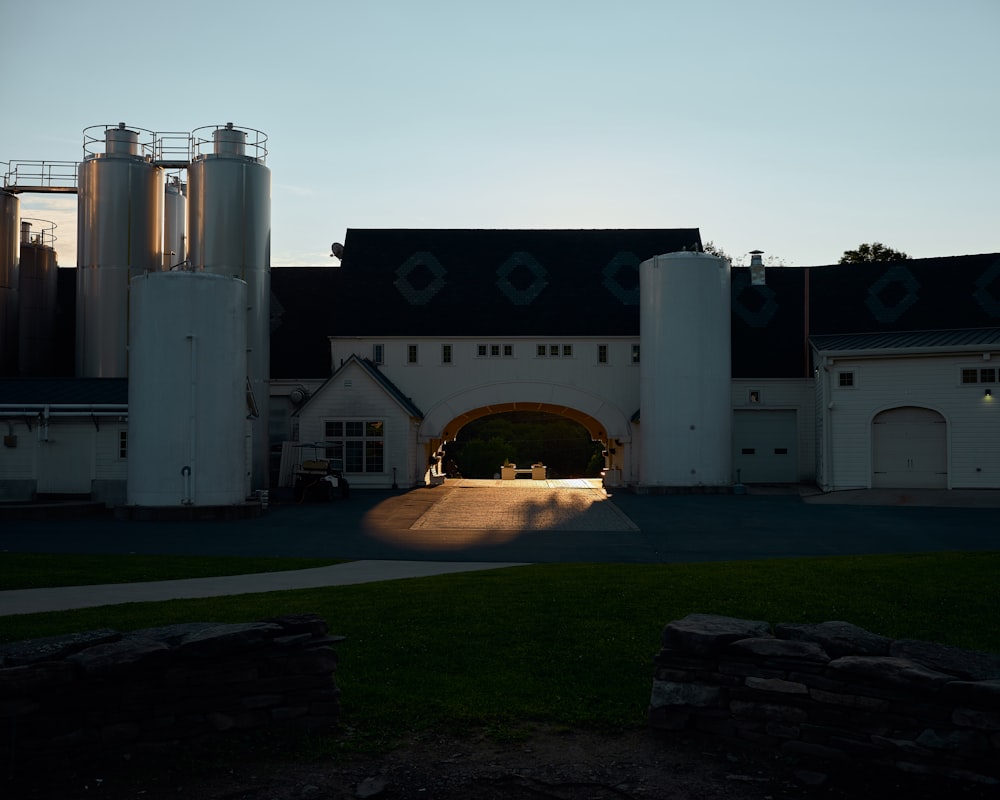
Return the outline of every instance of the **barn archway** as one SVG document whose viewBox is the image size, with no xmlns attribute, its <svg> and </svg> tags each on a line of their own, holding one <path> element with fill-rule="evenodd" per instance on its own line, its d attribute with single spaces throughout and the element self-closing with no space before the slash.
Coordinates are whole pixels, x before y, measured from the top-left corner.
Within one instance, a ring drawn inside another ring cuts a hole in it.
<svg viewBox="0 0 1000 800">
<path fill-rule="evenodd" d="M 574 421 L 585 428 L 592 440 L 607 443 L 608 466 L 629 474 L 629 449 L 632 438 L 630 423 L 616 408 L 592 394 L 573 387 L 535 383 L 509 383 L 475 388 L 447 398 L 428 411 L 421 423 L 417 437 L 425 445 L 429 461 L 433 460 L 446 442 L 455 439 L 461 429 L 470 422 L 486 416 L 516 411 L 530 411 L 551 414 Z"/>
</svg>

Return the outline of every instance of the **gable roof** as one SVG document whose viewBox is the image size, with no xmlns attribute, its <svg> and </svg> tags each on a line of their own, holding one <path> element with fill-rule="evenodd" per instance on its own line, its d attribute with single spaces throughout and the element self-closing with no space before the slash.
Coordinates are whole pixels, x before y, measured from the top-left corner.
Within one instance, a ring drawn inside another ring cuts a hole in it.
<svg viewBox="0 0 1000 800">
<path fill-rule="evenodd" d="M 323 384 L 309 399 L 308 401 L 293 412 L 292 416 L 298 416 L 303 409 L 307 407 L 312 400 L 321 394 L 330 383 L 339 378 L 346 368 L 352 365 L 357 365 L 391 398 L 412 418 L 423 419 L 423 414 L 413 402 L 411 398 L 407 396 L 370 361 L 352 354 Z"/>
</svg>

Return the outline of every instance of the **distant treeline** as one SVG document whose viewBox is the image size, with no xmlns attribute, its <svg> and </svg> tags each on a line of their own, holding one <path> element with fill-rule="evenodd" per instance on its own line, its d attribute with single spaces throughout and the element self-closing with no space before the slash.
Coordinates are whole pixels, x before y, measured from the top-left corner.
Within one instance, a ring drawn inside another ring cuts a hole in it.
<svg viewBox="0 0 1000 800">
<path fill-rule="evenodd" d="M 540 462 L 548 467 L 548 476 L 554 478 L 583 477 L 598 477 L 604 465 L 603 443 L 592 441 L 586 429 L 574 421 L 543 412 L 508 412 L 474 420 L 460 430 L 457 439 L 446 444 L 444 463 L 447 472 L 456 471 L 467 478 L 490 478 L 499 472 L 501 465 L 508 462 L 527 467 Z"/>
</svg>

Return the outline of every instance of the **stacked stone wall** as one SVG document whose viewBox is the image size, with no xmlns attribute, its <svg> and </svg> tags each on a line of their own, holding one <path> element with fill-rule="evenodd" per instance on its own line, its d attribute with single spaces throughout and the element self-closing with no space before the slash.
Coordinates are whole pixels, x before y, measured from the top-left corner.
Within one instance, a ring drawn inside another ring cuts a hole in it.
<svg viewBox="0 0 1000 800">
<path fill-rule="evenodd" d="M 125 753 L 156 752 L 189 744 L 202 744 L 230 731 L 247 731 L 273 726 L 315 729 L 334 727 L 339 717 L 339 691 L 335 682 L 337 658 L 325 621 L 316 615 L 296 615 L 243 624 L 190 623 L 124 633 L 106 630 L 0 645 L 0 760 L 13 766 Z"/>
<path fill-rule="evenodd" d="M 662 648 L 656 657 L 649 713 L 651 727 L 668 730 L 691 730 L 771 748 L 801 761 L 822 764 L 860 765 L 992 785 L 1000 785 L 1000 656 L 913 640 L 890 640 L 845 622 L 770 625 L 766 622 L 697 614 L 669 623 L 663 631 Z"/>
</svg>

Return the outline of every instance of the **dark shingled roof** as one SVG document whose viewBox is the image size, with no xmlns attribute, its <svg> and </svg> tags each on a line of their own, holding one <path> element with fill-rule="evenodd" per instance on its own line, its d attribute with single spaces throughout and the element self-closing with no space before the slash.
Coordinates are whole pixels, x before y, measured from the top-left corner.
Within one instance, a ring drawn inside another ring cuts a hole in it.
<svg viewBox="0 0 1000 800">
<path fill-rule="evenodd" d="M 327 336 L 470 336 L 498 337 L 514 335 L 555 336 L 638 335 L 638 264 L 655 255 L 702 247 L 698 229 L 571 230 L 417 229 L 348 229 L 342 264 L 339 268 L 276 268 L 272 270 L 272 377 L 299 377 L 312 374 L 305 364 L 322 365 L 325 372 L 330 372 Z"/>
<path fill-rule="evenodd" d="M 128 380 L 123 378 L 0 378 L 0 404 L 53 405 L 128 405 Z"/>
<path fill-rule="evenodd" d="M 647 258 L 700 245 L 699 229 L 575 230 L 462 230 L 349 229 L 341 267 L 284 267 L 271 269 L 271 377 L 278 379 L 324 378 L 332 373 L 328 337 L 377 336 L 489 337 L 493 342 L 508 337 L 639 336 L 638 264 Z M 811 267 L 767 268 L 765 286 L 751 286 L 749 268 L 739 267 L 732 270 L 732 371 L 737 378 L 786 378 L 811 376 L 809 337 L 991 328 L 1000 324 L 1000 253 Z M 58 351 L 47 375 L 73 375 L 76 269 L 60 269 L 57 320 Z"/>
</svg>

